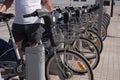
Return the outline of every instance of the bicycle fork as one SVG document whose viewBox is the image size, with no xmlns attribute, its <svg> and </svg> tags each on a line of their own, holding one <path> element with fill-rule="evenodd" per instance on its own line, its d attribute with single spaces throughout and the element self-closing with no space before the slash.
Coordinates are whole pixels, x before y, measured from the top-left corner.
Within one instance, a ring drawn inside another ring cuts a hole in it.
<svg viewBox="0 0 120 80">
<path fill-rule="evenodd" d="M 70 69 L 69 69 L 65 63 L 65 58 L 64 60 L 65 56 L 64 58 L 65 55 L 61 56 L 57 55 L 56 50 L 56 48 L 53 48 L 53 53 L 54 53 L 57 64 L 59 77 L 61 80 L 69 79 L 67 78 L 71 77 L 71 73 L 72 73 Z"/>
</svg>

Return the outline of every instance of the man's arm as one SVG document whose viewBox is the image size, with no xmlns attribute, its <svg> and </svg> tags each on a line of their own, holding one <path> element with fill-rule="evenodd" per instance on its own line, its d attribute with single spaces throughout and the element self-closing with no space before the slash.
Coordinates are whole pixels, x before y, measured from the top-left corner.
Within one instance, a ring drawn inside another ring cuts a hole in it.
<svg viewBox="0 0 120 80">
<path fill-rule="evenodd" d="M 50 0 L 44 0 L 43 3 L 44 1 L 44 5 L 47 10 L 52 11 L 53 9 L 53 7 Z"/>
<path fill-rule="evenodd" d="M 0 8 L 0 12 L 4 12 L 10 7 L 14 0 L 5 0 L 5 1 Z"/>
</svg>

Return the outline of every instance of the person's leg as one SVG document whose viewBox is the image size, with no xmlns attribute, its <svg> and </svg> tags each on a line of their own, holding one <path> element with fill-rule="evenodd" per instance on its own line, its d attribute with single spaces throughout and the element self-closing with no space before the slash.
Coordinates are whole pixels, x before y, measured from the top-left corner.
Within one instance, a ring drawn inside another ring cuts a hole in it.
<svg viewBox="0 0 120 80">
<path fill-rule="evenodd" d="M 25 27 L 24 25 L 18 24 L 13 23 L 12 27 L 12 31 L 16 44 L 17 47 L 19 52 L 20 58 L 23 59 L 23 56 L 21 48 L 22 48 L 22 43 L 26 36 L 24 33 Z"/>
<path fill-rule="evenodd" d="M 21 59 L 23 59 L 23 54 L 21 48 L 22 50 L 22 44 L 23 40 L 22 40 L 18 42 L 16 42 L 17 49 L 18 47 L 19 54 Z"/>
<path fill-rule="evenodd" d="M 34 46 L 38 46 L 38 45 L 37 41 L 35 44 L 35 42 L 33 43 L 34 42 L 29 42 L 29 44 L 31 47 Z"/>
<path fill-rule="evenodd" d="M 38 45 L 38 44 L 40 41 L 42 37 L 42 30 L 43 30 L 41 26 L 41 24 L 37 23 L 35 24 L 28 24 L 26 27 L 26 32 L 27 36 L 30 46 L 34 46 Z"/>
</svg>

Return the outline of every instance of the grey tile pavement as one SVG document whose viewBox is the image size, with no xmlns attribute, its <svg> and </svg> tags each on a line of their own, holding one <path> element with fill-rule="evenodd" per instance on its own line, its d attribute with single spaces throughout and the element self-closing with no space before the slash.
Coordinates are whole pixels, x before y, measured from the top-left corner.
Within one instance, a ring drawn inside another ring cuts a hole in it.
<svg viewBox="0 0 120 80">
<path fill-rule="evenodd" d="M 120 8 L 118 7 L 116 7 L 115 10 L 113 17 L 111 18 L 111 22 L 108 29 L 108 36 L 104 42 L 104 47 L 102 53 L 100 57 L 100 62 L 98 66 L 94 71 L 95 80 L 120 80 L 120 16 L 118 16 Z"/>
</svg>

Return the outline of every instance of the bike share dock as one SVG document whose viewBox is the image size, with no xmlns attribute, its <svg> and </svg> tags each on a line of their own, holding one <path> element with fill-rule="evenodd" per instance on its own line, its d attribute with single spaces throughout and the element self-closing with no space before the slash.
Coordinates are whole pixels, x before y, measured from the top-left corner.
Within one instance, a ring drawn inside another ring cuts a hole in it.
<svg viewBox="0 0 120 80">
<path fill-rule="evenodd" d="M 114 7 L 114 11 L 113 16 L 111 19 L 110 26 L 109 24 L 108 31 L 108 35 L 106 39 L 105 39 L 103 43 L 104 43 L 103 51 L 102 52 L 100 58 L 100 62 L 97 67 L 94 71 L 94 74 L 95 80 L 120 80 L 120 52 L 119 54 L 120 50 L 120 7 L 116 7 L 118 6 Z M 8 31 L 7 32 L 7 27 L 4 26 L 6 25 L 1 23 L 0 26 L 0 38 L 2 38 L 6 40 L 10 39 L 9 38 Z M 80 80 L 78 79 L 77 78 L 76 76 L 76 79 L 77 80 Z M 11 20 L 10 25 L 12 22 Z M 55 78 L 54 80 L 56 80 Z"/>
</svg>

